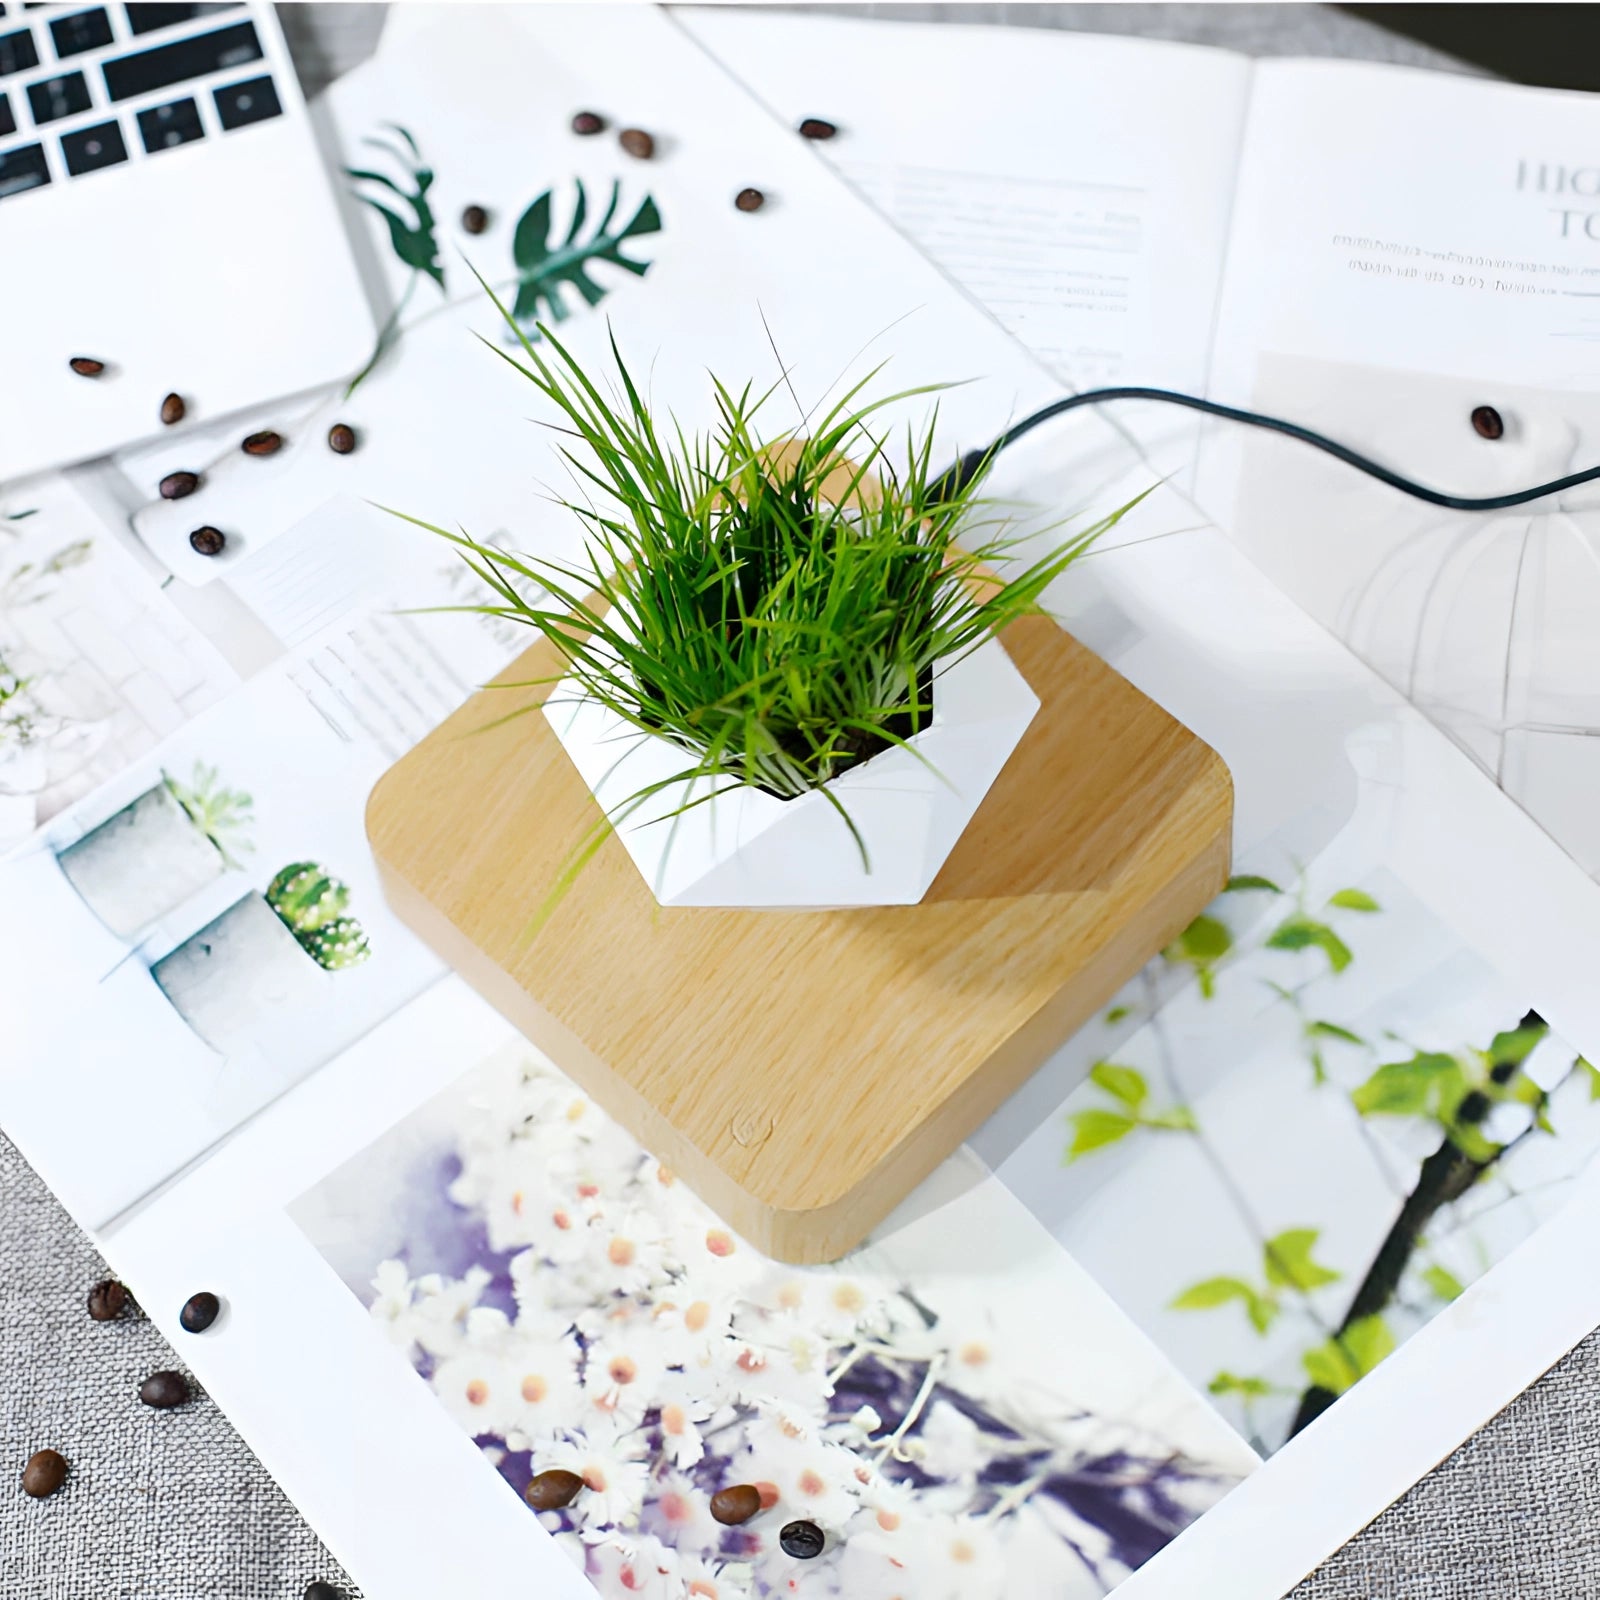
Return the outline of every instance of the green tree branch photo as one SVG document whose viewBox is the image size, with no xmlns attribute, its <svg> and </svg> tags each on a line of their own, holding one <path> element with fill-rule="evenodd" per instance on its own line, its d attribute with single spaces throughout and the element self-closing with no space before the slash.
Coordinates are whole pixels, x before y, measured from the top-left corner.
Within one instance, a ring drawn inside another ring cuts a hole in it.
<svg viewBox="0 0 1600 1600">
<path fill-rule="evenodd" d="M 1301 1054 L 1311 1069 L 1308 1093 L 1343 1095 L 1360 1124 L 1404 1121 L 1411 1136 L 1405 1148 L 1421 1147 L 1413 1174 L 1394 1197 L 1394 1214 L 1361 1272 L 1348 1276 L 1319 1257 L 1322 1229 L 1302 1225 L 1266 1235 L 1240 1183 L 1208 1140 L 1205 1121 L 1190 1103 L 1161 1101 L 1144 1072 L 1123 1063 L 1100 1061 L 1089 1073 L 1090 1104 L 1069 1113 L 1070 1139 L 1063 1159 L 1071 1164 L 1133 1138 L 1176 1137 L 1193 1141 L 1216 1176 L 1219 1191 L 1259 1243 L 1259 1267 L 1200 1278 L 1181 1289 L 1168 1303 L 1174 1311 L 1236 1316 L 1259 1339 L 1281 1325 L 1305 1328 L 1308 1340 L 1299 1351 L 1300 1386 L 1229 1365 L 1212 1376 L 1209 1391 L 1238 1403 L 1252 1432 L 1263 1401 L 1293 1401 L 1284 1438 L 1299 1432 L 1398 1347 L 1389 1314 L 1420 1295 L 1443 1307 L 1465 1291 L 1461 1276 L 1433 1256 L 1441 1219 L 1531 1140 L 1556 1134 L 1549 1113 L 1551 1092 L 1526 1072 L 1526 1063 L 1550 1031 L 1544 1019 L 1531 1010 L 1480 1047 L 1396 1050 L 1392 1034 L 1377 1043 L 1327 1015 L 1341 979 L 1355 963 L 1358 929 L 1384 912 L 1378 897 L 1361 887 L 1340 888 L 1319 904 L 1308 902 L 1303 882 L 1289 893 L 1268 877 L 1244 873 L 1231 879 L 1221 897 L 1162 953 L 1165 970 L 1188 970 L 1204 1003 L 1214 1003 L 1225 975 L 1249 956 L 1256 981 L 1293 1015 Z M 1303 962 L 1309 955 L 1316 964 L 1293 983 L 1266 974 L 1275 960 Z M 1600 1073 L 1580 1056 L 1572 1065 L 1591 1102 L 1600 1098 Z M 1228 907 L 1255 906 L 1256 930 L 1244 939 L 1234 931 Z M 1501 1139 L 1490 1132 L 1500 1106 L 1520 1111 L 1507 1125 L 1520 1129 Z M 1132 1017 L 1134 1008 L 1121 1004 L 1106 1015 L 1108 1025 Z"/>
</svg>

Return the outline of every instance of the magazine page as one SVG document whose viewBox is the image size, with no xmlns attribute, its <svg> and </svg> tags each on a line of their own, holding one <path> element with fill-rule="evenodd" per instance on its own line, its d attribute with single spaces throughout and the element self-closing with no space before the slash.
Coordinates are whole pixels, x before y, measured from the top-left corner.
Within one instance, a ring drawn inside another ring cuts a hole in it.
<svg viewBox="0 0 1600 1600">
<path fill-rule="evenodd" d="M 1239 153 L 1255 64 L 1230 52 L 1169 42 L 1018 27 L 957 26 L 780 14 L 728 6 L 681 9 L 677 20 L 791 127 L 819 117 L 837 129 L 814 150 L 1070 388 L 1124 383 L 1203 391 Z M 1173 469 L 1189 465 L 1192 422 L 1182 413 L 1127 402 L 1107 414 Z"/>
<path fill-rule="evenodd" d="M 751 1600 L 791 1594 L 1274 1599 L 1600 1321 L 1600 1285 L 1570 1265 L 1596 1223 L 1597 886 L 1456 747 L 1283 593 L 1103 418 L 1080 413 L 1004 454 L 992 488 L 1015 516 L 1020 555 L 1151 491 L 1045 598 L 1073 634 L 1222 756 L 1234 781 L 1233 876 L 1226 891 L 904 1203 L 860 1252 L 829 1268 L 792 1269 L 762 1258 L 439 962 L 385 905 L 361 819 L 374 778 L 520 647 L 502 618 L 417 613 L 480 592 L 435 538 L 378 509 L 393 505 L 537 557 L 577 548 L 537 395 L 500 357 L 498 313 L 460 283 L 463 252 L 507 287 L 533 278 L 514 236 L 586 237 L 573 179 L 618 195 L 614 219 L 654 218 L 593 271 L 602 305 L 572 295 L 560 337 L 591 370 L 604 371 L 611 337 L 688 431 L 711 415 L 705 370 L 819 399 L 890 359 L 893 388 L 970 379 L 940 395 L 936 448 L 954 455 L 1060 385 L 665 17 L 570 7 L 467 14 L 396 37 L 326 107 L 344 166 L 378 137 L 394 184 L 427 170 L 436 221 L 480 204 L 499 224 L 438 257 L 446 288 L 395 256 L 385 269 L 423 305 L 367 379 L 302 431 L 317 443 L 342 419 L 362 446 L 345 455 L 290 439 L 269 461 L 230 461 L 192 498 L 239 546 L 204 582 L 174 569 L 184 617 L 233 604 L 266 642 L 242 684 L 49 815 L 0 860 L 0 965 L 24 1000 L 0 1063 L 0 1118 L 367 1592 L 406 1599 L 527 1580 L 550 1594 Z M 663 157 L 647 165 L 570 132 L 574 108 L 659 129 Z M 756 1487 L 763 1514 L 732 1528 L 709 1516 L 709 1495 L 734 1480 Z M 565 1506 L 530 1505 L 525 1491 L 547 1469 L 578 1474 L 587 1492 Z M 176 1310 L 203 1284 L 227 1305 L 210 1334 L 184 1334 Z M 824 1532 L 810 1560 L 783 1547 L 781 1506 Z M 155 559 L 181 541 L 156 507 L 139 524 Z M 754 180 L 772 201 L 752 214 L 730 199 Z M 367 244 L 392 255 L 389 227 L 374 215 Z M 925 417 L 926 394 L 888 416 Z"/>
<path fill-rule="evenodd" d="M 1460 497 L 1517 491 L 1600 463 L 1600 253 L 1600 175 L 1591 158 L 1599 114 L 1591 97 L 1336 63 L 1282 62 L 1259 67 L 1243 156 L 1213 368 L 1212 397 L 1305 423 L 1428 486 Z M 1591 873 L 1600 873 L 1600 826 L 1590 799 L 1600 778 L 1600 647 L 1591 621 L 1600 592 L 1600 491 L 1591 485 L 1492 514 L 1453 511 L 1406 498 L 1296 443 L 1218 423 L 1207 431 L 1198 492 L 1242 547 L 1279 584 L 1418 706 Z"/>
</svg>

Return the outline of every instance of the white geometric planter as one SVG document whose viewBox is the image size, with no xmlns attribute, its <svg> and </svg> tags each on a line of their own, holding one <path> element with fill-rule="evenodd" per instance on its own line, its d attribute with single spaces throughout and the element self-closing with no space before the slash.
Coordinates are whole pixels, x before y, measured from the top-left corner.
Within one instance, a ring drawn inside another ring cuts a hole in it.
<svg viewBox="0 0 1600 1600">
<path fill-rule="evenodd" d="M 192 1030 L 221 1054 L 235 1054 L 294 1024 L 297 1015 L 316 1003 L 331 980 L 261 894 L 251 892 L 153 966 L 151 975 Z"/>
<path fill-rule="evenodd" d="M 867 864 L 849 828 L 823 791 L 785 800 L 749 787 L 731 788 L 675 818 L 671 814 L 687 801 L 716 789 L 714 781 L 669 786 L 617 823 L 616 832 L 658 903 L 668 906 L 831 909 L 856 906 L 913 904 L 921 900 L 1039 708 L 1039 700 L 993 637 L 934 677 L 931 724 L 909 741 L 912 750 L 890 747 L 826 786 L 848 813 L 866 848 Z M 611 815 L 637 791 L 681 772 L 691 758 L 666 739 L 642 733 L 578 691 L 569 678 L 557 686 L 543 713 L 602 809 Z"/>
<path fill-rule="evenodd" d="M 224 873 L 225 862 L 216 844 L 196 825 L 163 780 L 58 855 L 61 870 L 94 913 L 116 936 L 128 940 Z"/>
</svg>

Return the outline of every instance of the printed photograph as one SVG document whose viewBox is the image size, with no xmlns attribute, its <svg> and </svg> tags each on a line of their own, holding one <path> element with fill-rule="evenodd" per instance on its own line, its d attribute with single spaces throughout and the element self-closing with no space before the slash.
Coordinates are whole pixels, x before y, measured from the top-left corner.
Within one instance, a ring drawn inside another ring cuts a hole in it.
<svg viewBox="0 0 1600 1600">
<path fill-rule="evenodd" d="M 298 1201 L 293 1217 L 453 1417 L 607 1600 L 811 1596 L 916 1600 L 991 1600 L 1024 1592 L 1053 1600 L 1104 1595 L 1250 1472 L 1255 1454 L 969 1154 L 954 1158 L 876 1242 L 832 1267 L 794 1268 L 760 1257 L 526 1043 L 516 1039 Z"/>
<path fill-rule="evenodd" d="M 1259 1453 L 1268 1454 L 1301 1430 L 1555 1213 L 1600 1143 L 1600 1072 L 1553 1032 L 1528 995 L 1509 985 L 1426 910 L 1391 870 L 1362 863 L 1347 841 L 1296 877 L 1242 873 L 1100 1020 L 1089 1076 L 997 1173 Z"/>
<path fill-rule="evenodd" d="M 63 478 L 47 476 L 0 493 L 0 853 L 26 839 L 35 828 L 112 776 L 224 694 L 237 680 L 219 654 L 162 596 L 157 583 Z"/>
<path fill-rule="evenodd" d="M 104 1223 L 352 1043 L 439 977 L 443 968 L 387 909 L 363 832 L 364 799 L 387 759 L 350 716 L 307 696 L 288 665 L 251 681 L 222 709 L 203 714 L 118 778 L 59 814 L 0 866 L 0 901 L 30 905 L 27 922 L 0 936 L 7 972 L 41 1001 L 13 1043 L 12 1070 L 42 1082 L 53 1069 L 70 1072 L 79 1091 L 59 1113 L 79 1118 L 79 1147 L 104 1143 L 115 1160 L 83 1163 L 87 1215 Z"/>
</svg>

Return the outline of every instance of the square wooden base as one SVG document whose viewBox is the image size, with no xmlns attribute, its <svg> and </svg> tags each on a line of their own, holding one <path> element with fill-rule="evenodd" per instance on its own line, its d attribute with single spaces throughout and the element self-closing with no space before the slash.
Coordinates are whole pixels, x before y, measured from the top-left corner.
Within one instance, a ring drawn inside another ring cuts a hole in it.
<svg viewBox="0 0 1600 1600">
<path fill-rule="evenodd" d="M 536 645 L 383 776 L 369 803 L 367 828 L 392 907 L 437 952 L 742 1235 L 773 1257 L 800 1264 L 832 1260 L 850 1249 L 1225 885 L 1230 859 L 1231 779 L 1217 754 L 1047 618 L 1030 616 L 1007 629 L 1003 642 L 1043 706 L 924 900 L 914 906 L 811 912 L 659 908 L 618 841 L 610 838 L 536 937 L 528 926 L 565 859 L 596 821 L 595 803 L 540 713 L 506 718 L 547 691 L 504 686 L 548 677 L 560 664 L 548 645 Z"/>
</svg>

